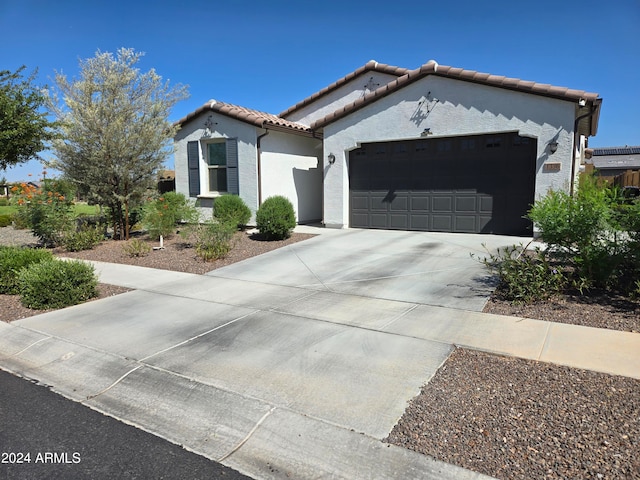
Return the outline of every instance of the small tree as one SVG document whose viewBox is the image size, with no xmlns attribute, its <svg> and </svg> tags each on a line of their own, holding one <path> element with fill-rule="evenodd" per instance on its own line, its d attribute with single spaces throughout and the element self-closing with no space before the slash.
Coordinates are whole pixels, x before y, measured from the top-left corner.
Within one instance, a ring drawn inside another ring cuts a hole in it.
<svg viewBox="0 0 640 480">
<path fill-rule="evenodd" d="M 8 167 L 36 158 L 38 153 L 45 149 L 45 143 L 53 139 L 55 123 L 47 120 L 47 112 L 42 109 L 46 102 L 46 96 L 41 89 L 33 85 L 36 71 L 24 80 L 21 73 L 27 67 L 23 66 L 13 73 L 7 70 L 0 71 L 0 170 L 4 170 Z"/>
<path fill-rule="evenodd" d="M 53 143 L 58 159 L 53 165 L 80 186 L 79 190 L 87 193 L 89 201 L 108 207 L 112 215 L 115 237 L 129 239 L 130 213 L 141 204 L 146 191 L 155 185 L 158 170 L 170 153 L 170 141 L 178 129 L 168 121 L 170 109 L 179 101 L 187 97 L 186 87 L 179 85 L 171 89 L 153 69 L 143 74 L 135 66 L 143 55 L 130 49 L 120 49 L 115 57 L 110 53 L 97 52 L 95 57 L 80 62 L 80 78 L 69 82 L 63 74 L 56 74 L 57 90 L 49 101 L 62 125 L 62 139 Z"/>
</svg>

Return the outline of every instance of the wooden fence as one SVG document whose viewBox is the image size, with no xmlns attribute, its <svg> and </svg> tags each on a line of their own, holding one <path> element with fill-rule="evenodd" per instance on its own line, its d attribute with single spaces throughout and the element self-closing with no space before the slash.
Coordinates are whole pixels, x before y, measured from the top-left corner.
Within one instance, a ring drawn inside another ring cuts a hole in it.
<svg viewBox="0 0 640 480">
<path fill-rule="evenodd" d="M 628 170 L 614 177 L 598 176 L 599 181 L 604 182 L 608 184 L 617 186 L 621 188 L 627 186 L 635 186 L 640 187 L 640 170 Z M 594 168 L 592 164 L 585 165 L 585 171 L 580 175 L 591 175 L 595 172 L 597 172 Z"/>
<path fill-rule="evenodd" d="M 640 170 L 632 171 L 634 170 L 627 170 L 627 171 L 614 177 L 612 184 L 619 187 L 634 186 L 640 187 Z"/>
</svg>

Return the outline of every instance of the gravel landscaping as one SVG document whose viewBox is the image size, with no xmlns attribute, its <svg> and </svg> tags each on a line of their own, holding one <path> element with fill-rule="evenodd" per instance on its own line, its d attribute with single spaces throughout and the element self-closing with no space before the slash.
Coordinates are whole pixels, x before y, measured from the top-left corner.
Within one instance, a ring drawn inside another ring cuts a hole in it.
<svg viewBox="0 0 640 480">
<path fill-rule="evenodd" d="M 456 349 L 436 374 L 413 400 L 386 441 L 458 465 L 502 479 L 558 479 L 562 478 L 625 479 L 640 479 L 640 381 L 566 367 L 460 349 Z M 640 333 L 640 302 L 605 295 L 582 297 L 569 295 L 530 305 L 512 305 L 494 296 L 487 304 L 485 312 Z M 311 237 L 297 233 L 284 242 L 266 242 L 244 232 L 238 232 L 235 247 L 227 258 L 206 264 L 179 236 L 166 240 L 164 250 L 155 250 L 145 257 L 130 257 L 122 251 L 123 242 L 107 241 L 91 251 L 71 253 L 59 249 L 54 252 L 61 256 L 144 266 L 199 274 Z M 9 321 L 39 313 L 22 307 L 15 296 L 0 295 L 0 320 Z M 0 244 L 36 244 L 29 232 L 0 227 Z M 101 296 L 116 294 L 126 289 L 100 284 Z"/>
<path fill-rule="evenodd" d="M 402 418 L 385 441 L 479 472 L 501 479 L 640 479 L 640 381 L 572 368 L 461 349 L 457 349 L 412 402 Z"/>
</svg>

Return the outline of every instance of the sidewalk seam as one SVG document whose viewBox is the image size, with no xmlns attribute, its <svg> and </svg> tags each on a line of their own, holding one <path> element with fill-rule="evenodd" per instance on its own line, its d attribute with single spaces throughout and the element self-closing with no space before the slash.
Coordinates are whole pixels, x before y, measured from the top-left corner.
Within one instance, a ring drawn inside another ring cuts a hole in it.
<svg viewBox="0 0 640 480">
<path fill-rule="evenodd" d="M 546 330 L 543 344 L 539 353 L 536 360 L 539 361 L 544 353 L 549 341 L 549 335 L 551 327 L 551 322 L 546 322 L 547 324 L 547 328 Z"/>
<path fill-rule="evenodd" d="M 216 461 L 219 463 L 221 463 L 238 450 L 250 439 L 260 426 L 277 408 L 275 405 L 270 410 L 263 415 L 245 437 L 244 439 L 240 441 L 237 445 L 228 452 L 218 459 Z"/>
</svg>

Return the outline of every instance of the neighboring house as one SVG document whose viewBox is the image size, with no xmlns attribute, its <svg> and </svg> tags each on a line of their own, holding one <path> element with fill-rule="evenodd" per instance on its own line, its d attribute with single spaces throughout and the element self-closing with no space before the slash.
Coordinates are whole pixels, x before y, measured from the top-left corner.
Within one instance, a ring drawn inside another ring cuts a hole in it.
<svg viewBox="0 0 640 480">
<path fill-rule="evenodd" d="M 276 116 L 212 100 L 177 122 L 182 127 L 175 138 L 176 190 L 198 199 L 204 208 L 211 208 L 216 197 L 224 193 L 239 193 L 254 213 L 265 198 L 278 194 L 288 197 L 296 208 L 298 223 L 321 221 L 325 226 L 509 234 L 531 234 L 532 224 L 523 217 L 535 199 L 545 194 L 550 187 L 572 190 L 584 157 L 588 137 L 596 134 L 602 99 L 597 94 L 443 66 L 431 61 L 417 69 L 409 70 L 372 61 Z"/>
<path fill-rule="evenodd" d="M 640 146 L 626 146 L 622 147 L 600 147 L 586 150 L 587 163 L 593 164 L 593 167 L 601 177 L 614 177 L 623 173 L 629 170 L 640 170 Z"/>
</svg>

